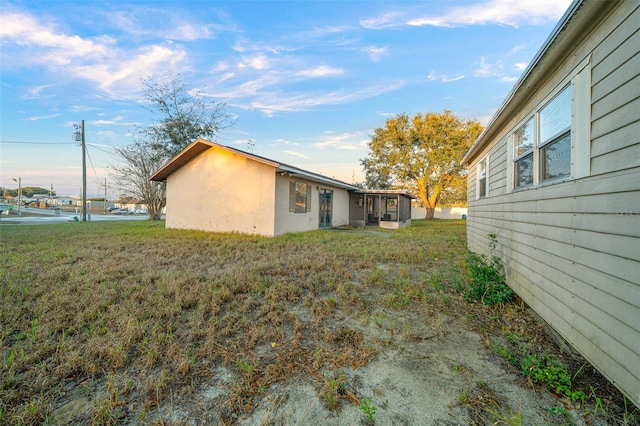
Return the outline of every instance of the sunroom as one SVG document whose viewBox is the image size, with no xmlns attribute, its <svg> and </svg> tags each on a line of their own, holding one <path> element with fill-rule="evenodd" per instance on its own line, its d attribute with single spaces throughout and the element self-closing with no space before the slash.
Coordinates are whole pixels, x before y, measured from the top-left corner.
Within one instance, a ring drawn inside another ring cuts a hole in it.
<svg viewBox="0 0 640 426">
<path fill-rule="evenodd" d="M 378 227 L 388 229 L 397 229 L 411 225 L 411 201 L 415 197 L 403 190 L 363 190 L 350 191 L 349 225 L 353 226 L 362 227 Z"/>
</svg>

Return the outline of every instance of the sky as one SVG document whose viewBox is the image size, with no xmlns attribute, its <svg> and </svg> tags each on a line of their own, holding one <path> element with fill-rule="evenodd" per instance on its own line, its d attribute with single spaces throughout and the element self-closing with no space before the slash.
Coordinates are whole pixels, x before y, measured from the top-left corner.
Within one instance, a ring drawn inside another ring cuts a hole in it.
<svg viewBox="0 0 640 426">
<path fill-rule="evenodd" d="M 367 144 L 375 128 L 384 127 L 386 120 L 401 113 L 413 114 L 449 110 L 462 119 L 475 119 L 486 125 L 570 5 L 570 0 L 302 1 L 8 1 L 0 1 L 0 187 L 17 188 L 18 177 L 24 186 L 52 187 L 57 194 L 80 196 L 82 185 L 82 150 L 73 140 L 74 126 L 84 119 L 87 148 L 87 196 L 102 196 L 106 179 L 110 199 L 122 193 L 109 171 L 119 161 L 112 148 L 131 144 L 154 117 L 144 105 L 141 80 L 149 78 L 160 81 L 167 71 L 180 76 L 181 80 L 205 101 L 224 102 L 235 123 L 213 141 L 347 182 L 364 182 L 364 174 L 360 162 L 368 153 Z"/>
</svg>

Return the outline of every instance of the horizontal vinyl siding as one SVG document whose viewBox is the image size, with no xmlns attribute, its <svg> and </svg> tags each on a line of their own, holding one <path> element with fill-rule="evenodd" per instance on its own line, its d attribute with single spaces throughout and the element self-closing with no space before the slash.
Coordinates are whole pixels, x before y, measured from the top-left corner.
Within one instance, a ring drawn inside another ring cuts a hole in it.
<svg viewBox="0 0 640 426">
<path fill-rule="evenodd" d="M 491 152 L 490 181 L 489 197 L 478 200 L 470 195 L 467 236 L 469 250 L 488 254 L 489 234 L 497 234 L 498 254 L 503 260 L 509 283 L 521 297 L 607 377 L 640 406 L 640 262 L 640 48 L 640 2 L 621 2 L 591 34 L 586 34 L 569 59 L 557 68 L 563 72 L 570 72 L 567 62 L 574 64 L 591 55 L 591 108 L 590 175 L 581 179 L 515 192 L 506 192 L 508 163 L 506 141 L 511 129 L 505 128 L 487 152 Z M 551 75 L 533 99 L 517 117 L 525 117 L 535 108 L 539 98 L 554 87 L 563 75 Z M 477 156 L 469 167 L 471 171 L 482 156 Z M 475 189 L 475 183 L 469 182 L 469 190 Z"/>
</svg>

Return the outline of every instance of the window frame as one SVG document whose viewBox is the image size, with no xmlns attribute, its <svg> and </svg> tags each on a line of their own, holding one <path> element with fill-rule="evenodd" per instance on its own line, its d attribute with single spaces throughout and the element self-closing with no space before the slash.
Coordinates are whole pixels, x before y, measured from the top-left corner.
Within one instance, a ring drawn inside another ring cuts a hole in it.
<svg viewBox="0 0 640 426">
<path fill-rule="evenodd" d="M 476 177 L 476 189 L 477 187 L 476 195 L 476 199 L 486 198 L 489 194 L 489 190 L 488 186 L 489 180 L 489 155 L 485 155 L 477 164 Z M 484 176 L 481 174 L 484 169 Z M 484 191 L 480 190 L 484 187 Z"/>
<path fill-rule="evenodd" d="M 299 213 L 307 213 L 311 211 L 311 186 L 308 182 L 296 181 L 289 181 L 289 212 L 298 214 Z"/>
<path fill-rule="evenodd" d="M 517 190 L 521 190 L 530 188 L 536 183 L 536 152 L 536 139 L 537 137 L 536 114 L 528 117 L 513 133 L 513 150 L 511 155 L 513 155 L 513 187 Z M 517 184 L 518 169 L 518 164 L 524 161 L 527 157 L 531 157 L 531 181 L 521 185 Z M 518 146 L 517 139 L 517 132 L 531 124 L 531 137 L 532 139 L 530 147 L 521 153 L 517 153 Z"/>
<path fill-rule="evenodd" d="M 518 122 L 508 134 L 508 161 L 507 166 L 509 178 L 507 182 L 509 192 L 517 192 L 574 180 L 590 175 L 591 119 L 591 56 L 588 56 L 566 77 L 556 85 L 554 89 L 525 116 Z M 555 134 L 546 136 L 546 140 L 541 140 L 541 116 L 547 108 L 567 90 L 569 90 L 569 126 L 556 130 Z M 545 178 L 545 155 L 548 148 L 559 142 L 567 142 L 569 155 L 569 171 L 560 175 Z M 518 154 L 517 132 L 531 121 L 533 119 L 533 127 L 534 139 L 532 149 Z M 531 155 L 533 181 L 526 185 L 517 185 L 518 162 Z"/>
</svg>

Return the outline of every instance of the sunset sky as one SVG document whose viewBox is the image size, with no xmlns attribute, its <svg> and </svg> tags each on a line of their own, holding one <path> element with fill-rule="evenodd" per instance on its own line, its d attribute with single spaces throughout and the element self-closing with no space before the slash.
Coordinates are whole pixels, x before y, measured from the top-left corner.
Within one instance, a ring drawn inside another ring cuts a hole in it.
<svg viewBox="0 0 640 426">
<path fill-rule="evenodd" d="M 395 114 L 450 110 L 463 119 L 474 118 L 486 125 L 570 4 L 569 0 L 436 0 L 432 1 L 250 1 L 134 2 L 0 1 L 1 80 L 0 93 L 0 187 L 17 188 L 12 178 L 21 177 L 23 186 L 51 187 L 60 195 L 81 195 L 81 149 L 72 141 L 73 125 L 86 120 L 88 196 L 100 194 L 98 182 L 108 181 L 111 197 L 120 193 L 107 168 L 119 162 L 112 149 L 133 142 L 137 128 L 149 125 L 153 116 L 142 105 L 141 78 L 159 78 L 166 70 L 180 75 L 183 82 L 209 99 L 226 102 L 228 111 L 237 121 L 214 142 L 249 151 L 249 139 L 256 154 L 349 182 L 365 180 L 359 161 L 367 156 L 367 143 L 373 130 Z"/>
</svg>

